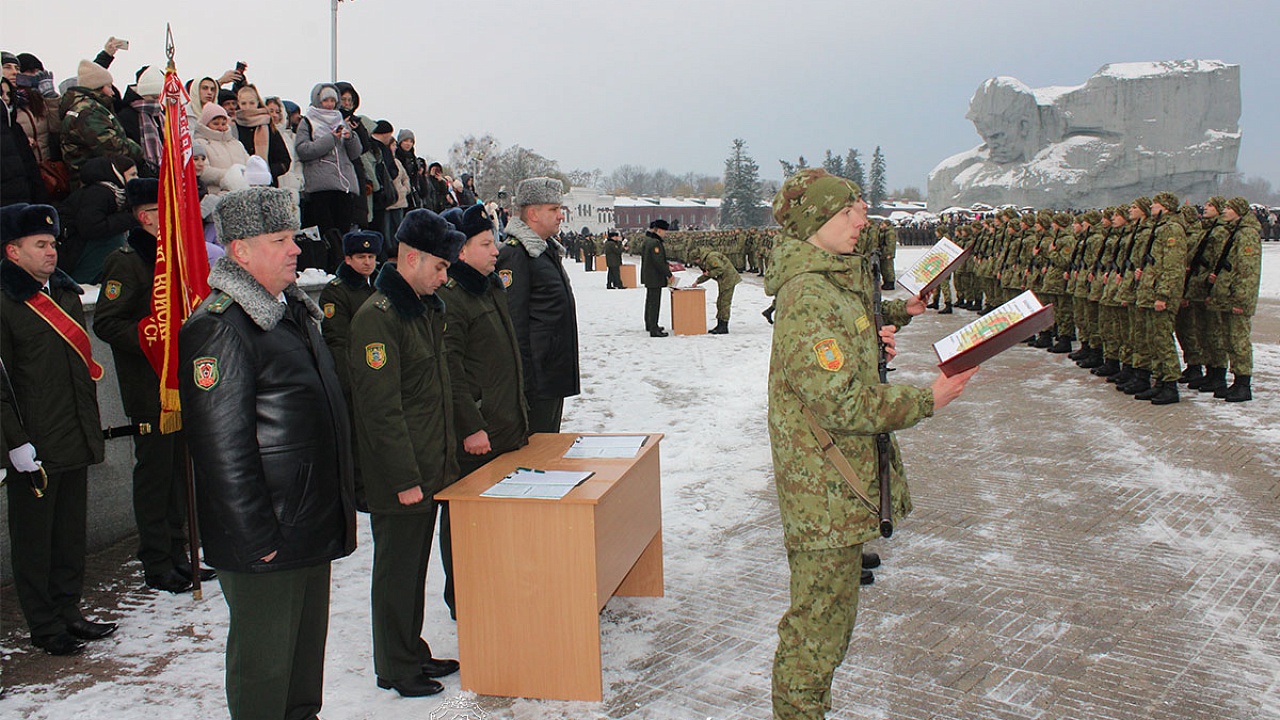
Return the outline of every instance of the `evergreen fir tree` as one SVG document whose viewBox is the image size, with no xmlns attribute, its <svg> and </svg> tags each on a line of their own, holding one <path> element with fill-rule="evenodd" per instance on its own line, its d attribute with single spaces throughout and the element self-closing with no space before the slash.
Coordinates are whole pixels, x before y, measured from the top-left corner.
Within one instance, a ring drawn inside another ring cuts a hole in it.
<svg viewBox="0 0 1280 720">
<path fill-rule="evenodd" d="M 833 155 L 832 151 L 828 149 L 825 153 L 825 157 L 823 163 L 823 169 L 833 175 L 840 177 L 844 177 L 844 161 L 842 157 L 838 155 Z"/>
<path fill-rule="evenodd" d="M 870 186 L 868 194 L 868 201 L 871 206 L 877 206 L 885 199 L 887 191 L 886 185 L 887 181 L 884 156 L 879 145 L 874 152 L 869 176 Z"/>
<path fill-rule="evenodd" d="M 797 172 L 809 168 L 804 156 L 800 156 L 795 164 L 785 160 L 778 160 L 783 170 L 784 178 L 788 178 Z"/>
<path fill-rule="evenodd" d="M 860 158 L 858 150 L 850 148 L 848 151 L 844 164 L 845 174 L 842 176 L 857 184 L 860 188 L 866 186 L 866 181 L 864 168 Z"/>
<path fill-rule="evenodd" d="M 752 227 L 758 225 L 760 216 L 758 205 L 760 188 L 759 167 L 747 152 L 745 139 L 734 139 L 731 154 L 725 163 L 724 190 L 721 207 L 720 224 L 727 227 Z"/>
</svg>

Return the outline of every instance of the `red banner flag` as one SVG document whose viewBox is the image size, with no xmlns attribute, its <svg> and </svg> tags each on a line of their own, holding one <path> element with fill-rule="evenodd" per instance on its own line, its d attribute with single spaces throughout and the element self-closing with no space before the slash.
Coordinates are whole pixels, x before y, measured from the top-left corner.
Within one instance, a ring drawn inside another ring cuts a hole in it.
<svg viewBox="0 0 1280 720">
<path fill-rule="evenodd" d="M 160 165 L 159 192 L 159 230 L 151 308 L 152 314 L 138 323 L 139 338 L 145 354 L 160 378 L 161 409 L 160 432 L 171 433 L 181 429 L 178 369 L 178 334 L 182 323 L 210 292 L 208 282 L 209 266 L 197 189 L 196 172 L 192 155 L 192 137 L 186 112 L 189 96 L 178 79 L 174 65 L 170 63 L 166 70 L 162 95 L 164 150 Z"/>
</svg>

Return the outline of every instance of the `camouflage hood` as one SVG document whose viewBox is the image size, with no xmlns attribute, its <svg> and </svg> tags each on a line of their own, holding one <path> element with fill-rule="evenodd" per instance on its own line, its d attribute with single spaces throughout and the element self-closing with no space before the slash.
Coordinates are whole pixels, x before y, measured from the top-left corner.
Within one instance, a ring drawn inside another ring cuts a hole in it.
<svg viewBox="0 0 1280 720">
<path fill-rule="evenodd" d="M 862 255 L 836 255 L 823 250 L 808 242 L 783 235 L 773 250 L 772 261 L 766 271 L 764 286 L 765 294 L 775 297 L 784 285 L 799 275 L 806 273 L 826 273 L 845 275 L 861 273 L 865 271 L 866 256 Z"/>
</svg>

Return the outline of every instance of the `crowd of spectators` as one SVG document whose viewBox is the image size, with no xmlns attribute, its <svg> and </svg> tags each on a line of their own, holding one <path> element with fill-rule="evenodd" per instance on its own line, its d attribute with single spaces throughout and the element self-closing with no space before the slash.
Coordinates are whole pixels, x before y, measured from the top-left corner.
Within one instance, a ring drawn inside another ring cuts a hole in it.
<svg viewBox="0 0 1280 720">
<path fill-rule="evenodd" d="M 256 184 L 293 189 L 299 193 L 304 227 L 317 227 L 319 242 L 305 250 L 300 266 L 334 271 L 343 260 L 341 236 L 355 227 L 379 231 L 388 240 L 387 255 L 395 256 L 394 233 L 407 211 L 424 207 L 437 212 L 478 202 L 471 176 L 450 177 L 442 165 L 417 156 L 413 131 L 361 113 L 360 94 L 350 82 L 317 83 L 303 105 L 250 83 L 244 62 L 216 77 L 206 76 L 185 81 L 190 98 L 187 115 L 194 144 L 206 237 L 212 249 L 217 246 L 213 212 L 222 194 Z M 45 203 L 54 205 L 63 219 L 59 266 L 83 284 L 99 281 L 104 257 L 123 244 L 127 232 L 137 224 L 125 202 L 125 184 L 130 177 L 157 177 L 164 139 L 161 97 L 165 73 L 157 66 L 138 67 L 129 84 L 119 83 L 117 56 L 128 44 L 112 37 L 93 60 L 81 60 L 74 76 L 57 85 L 37 55 L 3 52 L 3 180 L 0 204 Z"/>
</svg>

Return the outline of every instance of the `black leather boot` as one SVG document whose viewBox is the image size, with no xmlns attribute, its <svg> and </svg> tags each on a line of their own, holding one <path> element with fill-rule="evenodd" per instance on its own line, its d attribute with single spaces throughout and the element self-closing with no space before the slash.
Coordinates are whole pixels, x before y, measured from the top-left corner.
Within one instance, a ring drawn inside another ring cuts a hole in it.
<svg viewBox="0 0 1280 720">
<path fill-rule="evenodd" d="M 1224 398 L 1227 402 L 1242 402 L 1252 400 L 1251 387 L 1251 375 L 1246 375 L 1236 374 L 1234 383 L 1226 390 Z"/>
<path fill-rule="evenodd" d="M 1108 379 L 1120 372 L 1120 364 L 1118 360 L 1104 357 L 1102 364 L 1097 367 L 1092 369 L 1091 373 L 1096 376 L 1103 377 Z"/>
<path fill-rule="evenodd" d="M 1227 387 L 1226 379 L 1226 367 L 1215 367 L 1211 366 L 1207 368 L 1205 380 L 1196 388 L 1199 392 L 1206 393 L 1214 393 Z"/>
<path fill-rule="evenodd" d="M 1164 405 L 1178 403 L 1180 400 L 1177 381 L 1165 381 L 1160 384 L 1159 391 L 1152 396 L 1151 401 L 1152 405 Z"/>
<path fill-rule="evenodd" d="M 1072 345 L 1073 337 L 1069 335 L 1059 335 L 1055 344 L 1048 349 L 1050 353 L 1060 354 L 1063 353 L 1070 353 L 1072 349 Z"/>
<path fill-rule="evenodd" d="M 1180 384 L 1185 384 L 1189 385 L 1193 382 L 1204 377 L 1202 370 L 1202 366 L 1198 365 L 1189 365 L 1181 374 L 1177 381 Z M 1190 386 L 1193 388 L 1198 386 Z"/>
</svg>

